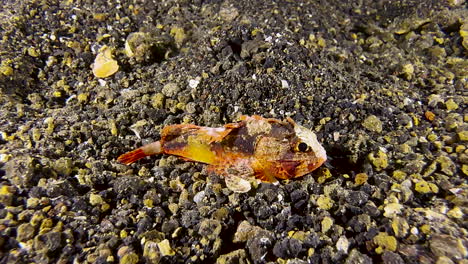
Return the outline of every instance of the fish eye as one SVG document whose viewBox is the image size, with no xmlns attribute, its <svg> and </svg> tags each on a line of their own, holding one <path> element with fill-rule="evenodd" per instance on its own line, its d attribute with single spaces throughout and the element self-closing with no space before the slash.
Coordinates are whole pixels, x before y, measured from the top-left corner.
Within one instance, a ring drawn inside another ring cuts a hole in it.
<svg viewBox="0 0 468 264">
<path fill-rule="evenodd" d="M 305 152 L 309 150 L 309 146 L 305 143 L 303 142 L 299 142 L 301 143 L 297 144 L 297 150 L 301 152 Z"/>
</svg>

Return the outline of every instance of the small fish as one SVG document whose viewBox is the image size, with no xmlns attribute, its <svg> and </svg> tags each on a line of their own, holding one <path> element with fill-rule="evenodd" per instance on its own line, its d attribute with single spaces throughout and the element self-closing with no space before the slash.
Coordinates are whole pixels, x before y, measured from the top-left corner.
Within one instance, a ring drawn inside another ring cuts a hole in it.
<svg viewBox="0 0 468 264">
<path fill-rule="evenodd" d="M 297 124 L 289 116 L 285 121 L 269 118 L 265 118 L 256 115 L 252 116 L 242 116 L 240 121 L 236 123 L 230 123 L 218 128 L 204 127 L 188 124 L 169 125 L 163 128 L 161 134 L 161 140 L 145 145 L 135 150 L 126 153 L 118 157 L 118 161 L 127 165 L 147 156 L 162 154 L 166 154 L 179 156 L 188 161 L 195 161 L 209 164 L 207 170 L 224 178 L 228 188 L 235 192 L 245 193 L 251 189 L 251 182 L 257 179 L 264 182 L 277 183 L 278 179 L 288 179 L 302 176 L 321 166 L 327 159 L 326 153 L 313 132 L 306 128 Z"/>
</svg>

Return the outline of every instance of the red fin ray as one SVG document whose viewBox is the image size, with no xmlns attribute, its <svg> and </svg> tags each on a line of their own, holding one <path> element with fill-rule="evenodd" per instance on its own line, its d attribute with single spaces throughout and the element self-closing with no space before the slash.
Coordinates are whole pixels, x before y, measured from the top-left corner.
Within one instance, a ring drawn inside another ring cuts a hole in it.
<svg viewBox="0 0 468 264">
<path fill-rule="evenodd" d="M 127 165 L 131 164 L 147 156 L 141 148 L 138 148 L 138 149 L 125 153 L 119 156 L 117 160 L 122 163 L 126 164 Z"/>
<path fill-rule="evenodd" d="M 147 156 L 155 155 L 157 154 L 161 154 L 162 152 L 161 142 L 160 141 L 156 141 L 156 142 L 151 143 L 129 152 L 123 154 L 118 157 L 118 161 L 127 165 L 131 164 Z"/>
</svg>

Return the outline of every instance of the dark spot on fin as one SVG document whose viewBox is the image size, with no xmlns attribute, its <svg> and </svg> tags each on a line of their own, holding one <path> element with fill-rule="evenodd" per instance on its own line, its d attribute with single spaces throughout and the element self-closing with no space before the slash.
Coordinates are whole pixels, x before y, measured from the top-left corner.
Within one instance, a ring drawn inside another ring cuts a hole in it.
<svg viewBox="0 0 468 264">
<path fill-rule="evenodd" d="M 170 141 L 168 142 L 164 142 L 163 146 L 164 152 L 169 153 L 171 153 L 175 151 L 179 151 L 184 149 L 187 145 L 187 141 Z"/>
</svg>

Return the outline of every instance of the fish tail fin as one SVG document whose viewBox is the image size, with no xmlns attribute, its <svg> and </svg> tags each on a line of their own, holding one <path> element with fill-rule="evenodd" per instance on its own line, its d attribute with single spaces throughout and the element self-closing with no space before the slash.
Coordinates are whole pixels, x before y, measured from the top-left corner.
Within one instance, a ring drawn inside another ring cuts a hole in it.
<svg viewBox="0 0 468 264">
<path fill-rule="evenodd" d="M 141 148 L 138 148 L 138 149 L 125 153 L 119 156 L 117 160 L 122 163 L 128 165 L 129 165 L 135 162 L 140 159 L 141 159 L 147 156 Z"/>
<path fill-rule="evenodd" d="M 147 156 L 156 155 L 162 153 L 162 150 L 160 141 L 156 141 L 156 142 L 151 143 L 129 152 L 125 153 L 121 155 L 117 158 L 118 161 L 127 165 L 129 165 Z"/>
</svg>

